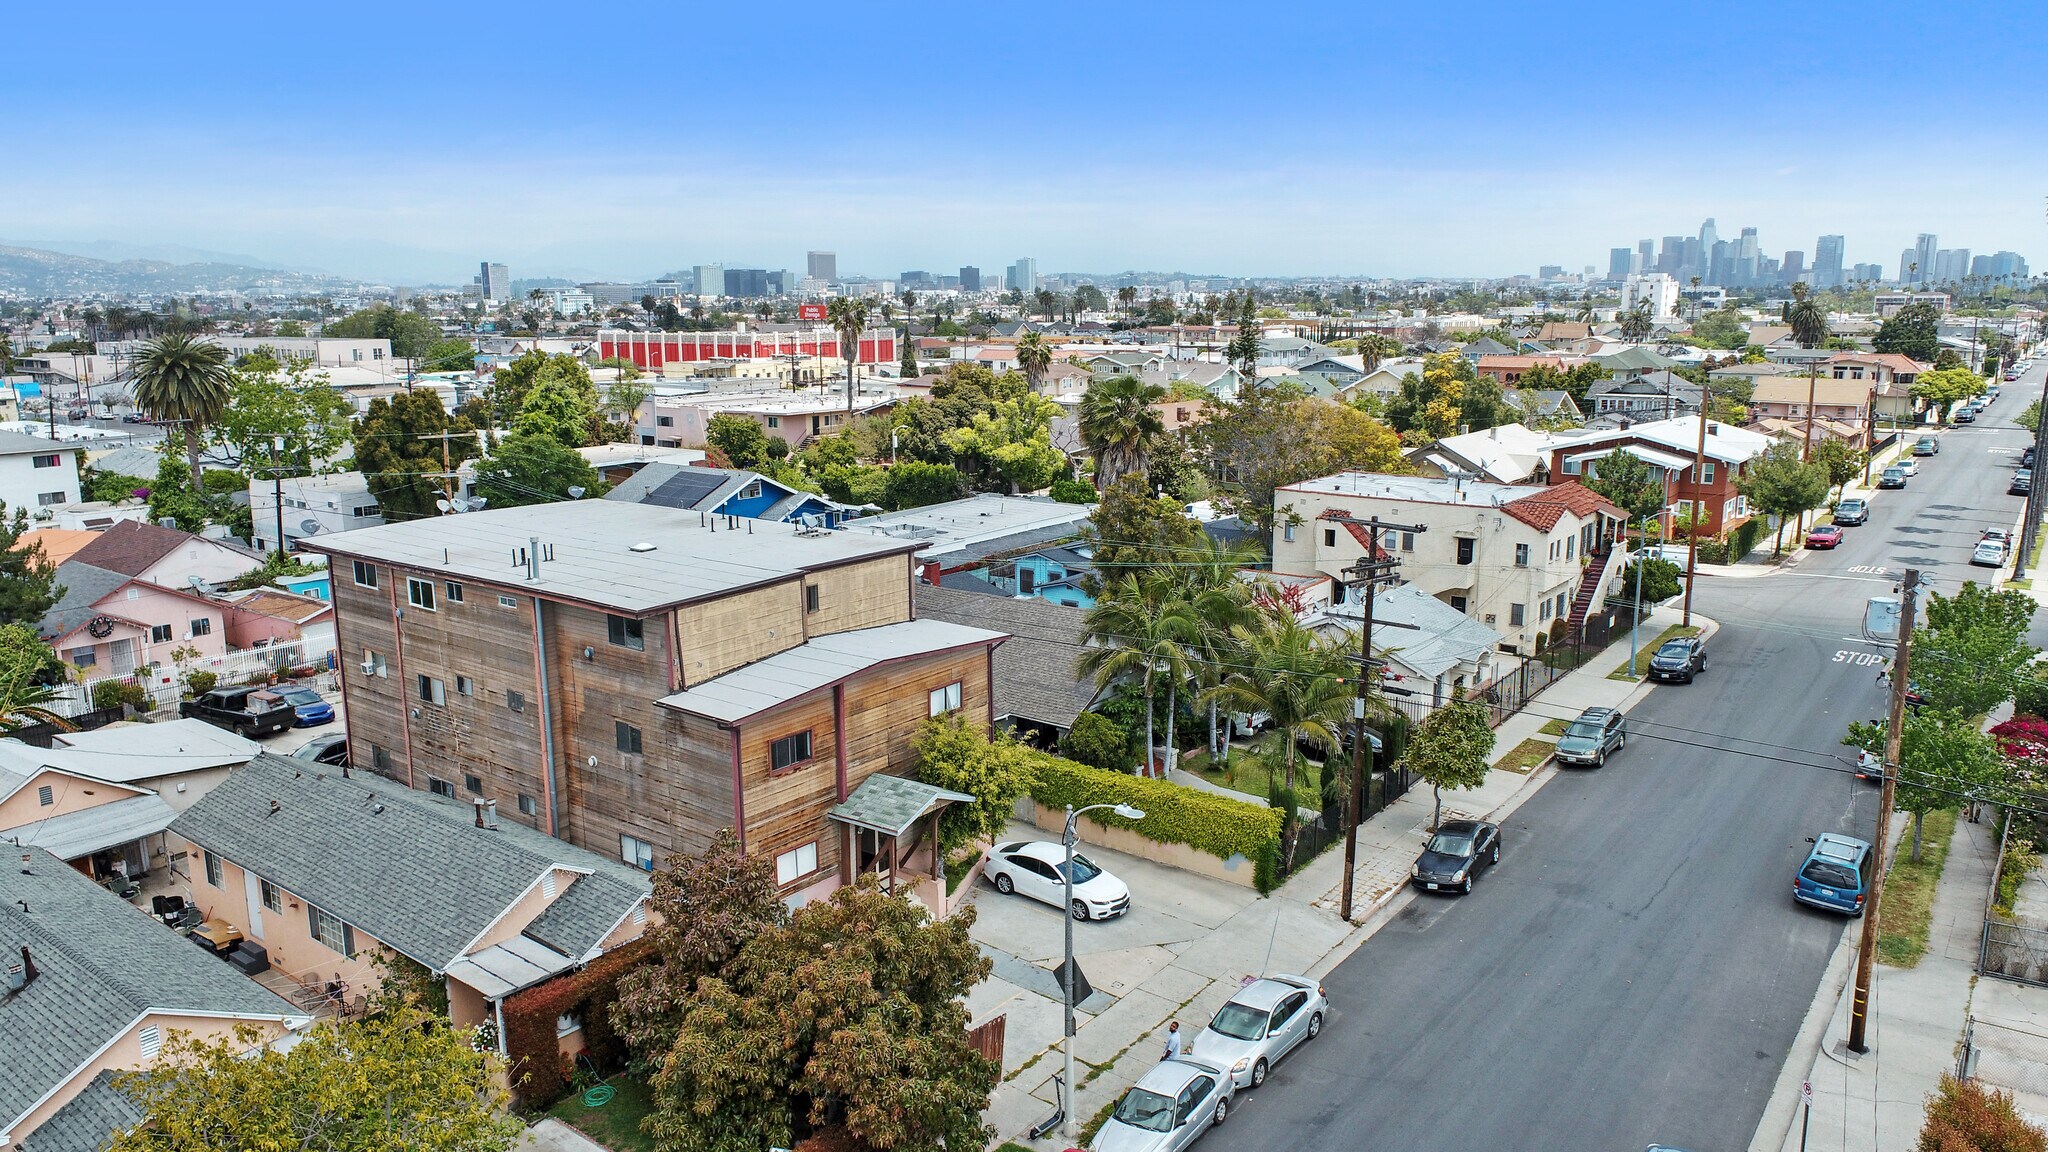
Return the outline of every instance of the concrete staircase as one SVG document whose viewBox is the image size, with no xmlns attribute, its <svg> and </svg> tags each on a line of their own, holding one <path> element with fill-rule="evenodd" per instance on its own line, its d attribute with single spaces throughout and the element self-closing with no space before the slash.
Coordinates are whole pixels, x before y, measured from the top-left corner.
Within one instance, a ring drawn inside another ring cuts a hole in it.
<svg viewBox="0 0 2048 1152">
<path fill-rule="evenodd" d="M 1623 551 L 1622 545 L 1616 544 L 1603 553 L 1594 555 L 1585 567 L 1580 584 L 1574 598 L 1568 619 L 1568 626 L 1575 630 L 1580 627 L 1599 598 L 1599 590 L 1602 585 L 1608 565 Z"/>
</svg>

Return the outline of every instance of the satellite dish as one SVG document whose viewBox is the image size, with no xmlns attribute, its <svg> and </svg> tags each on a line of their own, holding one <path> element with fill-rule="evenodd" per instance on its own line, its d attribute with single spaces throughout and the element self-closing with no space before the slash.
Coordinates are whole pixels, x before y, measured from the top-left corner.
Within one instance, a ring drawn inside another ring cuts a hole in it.
<svg viewBox="0 0 2048 1152">
<path fill-rule="evenodd" d="M 203 594 L 210 594 L 215 590 L 203 577 L 196 575 L 190 575 L 187 582 L 194 590 Z"/>
<path fill-rule="evenodd" d="M 488 498 L 480 496 L 470 498 L 469 504 L 470 510 L 482 510 L 488 503 Z"/>
<path fill-rule="evenodd" d="M 566 490 L 572 499 L 580 499 L 585 493 L 586 489 L 582 486 L 571 486 Z"/>
<path fill-rule="evenodd" d="M 319 521 L 309 518 L 301 522 L 299 526 L 303 535 L 308 536 L 315 535 L 322 530 L 322 526 Z"/>
<path fill-rule="evenodd" d="M 444 514 L 450 512 L 452 508 L 451 502 L 446 499 L 436 499 L 435 504 L 436 508 Z"/>
</svg>

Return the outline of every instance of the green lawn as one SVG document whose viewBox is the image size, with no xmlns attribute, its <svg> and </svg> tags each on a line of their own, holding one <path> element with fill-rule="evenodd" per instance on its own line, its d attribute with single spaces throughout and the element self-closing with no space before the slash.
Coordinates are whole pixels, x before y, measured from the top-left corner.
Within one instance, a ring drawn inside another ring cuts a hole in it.
<svg viewBox="0 0 2048 1152">
<path fill-rule="evenodd" d="M 1206 751 L 1187 754 L 1180 759 L 1181 768 L 1211 783 L 1247 794 L 1263 804 L 1270 796 L 1270 779 L 1276 772 L 1284 778 L 1284 763 L 1275 765 L 1271 771 L 1258 754 L 1234 746 L 1230 753 L 1227 774 L 1211 765 Z M 1320 796 L 1318 766 L 1314 761 L 1297 754 L 1295 765 L 1297 801 L 1314 806 L 1314 797 Z"/>
<path fill-rule="evenodd" d="M 1698 635 L 1701 629 L 1697 626 L 1683 625 L 1673 625 L 1658 636 L 1640 647 L 1634 664 L 1620 666 L 1607 678 L 1623 681 L 1634 681 L 1643 679 L 1647 674 L 1648 664 L 1655 651 L 1667 640 Z"/>
<path fill-rule="evenodd" d="M 1556 746 L 1554 741 L 1531 737 L 1523 741 L 1494 763 L 1495 768 L 1525 774 L 1554 753 Z"/>
<path fill-rule="evenodd" d="M 1934 895 L 1947 856 L 1956 818 L 1953 812 L 1929 812 L 1923 819 L 1921 860 L 1910 862 L 1911 831 L 1910 825 L 1883 887 L 1877 952 L 1882 963 L 1906 969 L 1917 965 L 1927 948 Z"/>
<path fill-rule="evenodd" d="M 1563 735 L 1570 722 L 1563 719 L 1552 719 L 1545 722 L 1539 731 L 1543 734 L 1555 737 Z"/>
<path fill-rule="evenodd" d="M 652 1109 L 651 1091 L 643 1082 L 621 1073 L 605 1081 L 616 1090 L 614 1097 L 600 1108 L 585 1107 L 580 1093 L 574 1093 L 549 1108 L 548 1114 L 576 1128 L 585 1135 L 616 1152 L 655 1152 L 655 1141 L 640 1131 L 640 1122 Z"/>
</svg>

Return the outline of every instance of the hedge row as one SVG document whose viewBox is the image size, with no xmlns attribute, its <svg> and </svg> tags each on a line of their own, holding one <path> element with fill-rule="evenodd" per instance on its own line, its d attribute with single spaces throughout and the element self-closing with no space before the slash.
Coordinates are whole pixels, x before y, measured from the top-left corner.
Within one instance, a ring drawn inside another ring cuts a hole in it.
<svg viewBox="0 0 2048 1152">
<path fill-rule="evenodd" d="M 1109 803 L 1128 803 L 1147 813 L 1141 822 L 1126 821 L 1106 810 L 1089 813 L 1088 818 L 1109 826 L 1131 829 L 1153 841 L 1182 844 L 1225 860 L 1239 855 L 1253 862 L 1255 887 L 1262 894 L 1270 893 L 1276 881 L 1281 831 L 1281 812 L 1272 808 L 1220 796 L 1167 781 L 1097 769 L 1045 753 L 1032 754 L 1033 782 L 1029 793 L 1037 803 L 1057 809 Z"/>
</svg>

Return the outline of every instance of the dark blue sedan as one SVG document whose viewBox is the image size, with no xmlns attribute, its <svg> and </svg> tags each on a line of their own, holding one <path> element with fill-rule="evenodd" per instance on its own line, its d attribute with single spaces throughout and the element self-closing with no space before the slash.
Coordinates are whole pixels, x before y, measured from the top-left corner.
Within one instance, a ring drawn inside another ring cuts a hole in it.
<svg viewBox="0 0 2048 1152">
<path fill-rule="evenodd" d="M 299 684 L 275 689 L 275 694 L 295 709 L 294 727 L 312 727 L 332 722 L 335 718 L 334 707 L 316 692 Z"/>
</svg>

